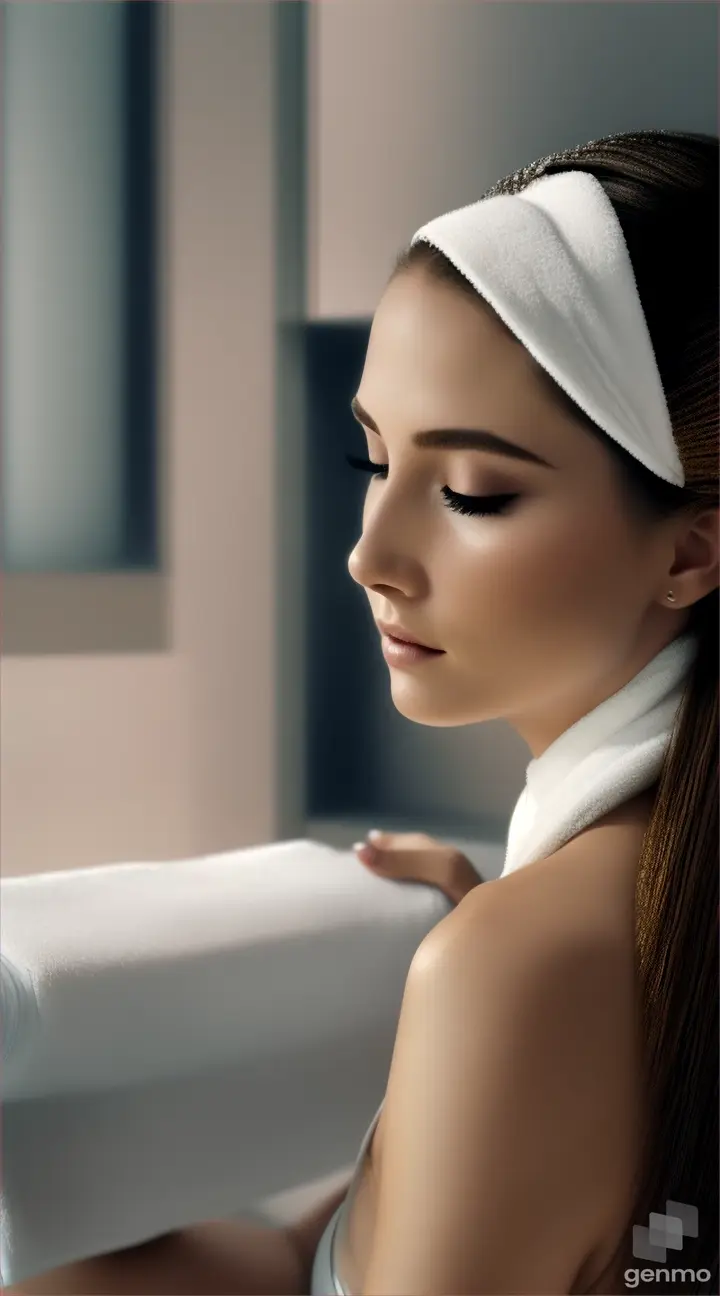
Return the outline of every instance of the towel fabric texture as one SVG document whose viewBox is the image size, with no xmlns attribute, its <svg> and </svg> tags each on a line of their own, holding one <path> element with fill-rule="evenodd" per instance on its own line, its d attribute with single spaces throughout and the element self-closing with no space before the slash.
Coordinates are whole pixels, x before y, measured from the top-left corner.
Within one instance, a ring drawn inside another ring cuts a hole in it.
<svg viewBox="0 0 720 1296">
<path fill-rule="evenodd" d="M 610 436 L 651 471 L 675 485 L 685 485 L 684 471 L 673 435 L 671 419 L 622 228 L 599 180 L 580 170 L 539 177 L 517 194 L 497 194 L 435 218 L 416 231 L 411 242 L 426 241 L 439 249 L 472 284 L 544 370 Z"/>
<path fill-rule="evenodd" d="M 3 879 L 0 924 L 3 1026 L 3 1156 L 0 1204 L 0 1266 L 3 1283 L 11 1284 L 85 1256 L 115 1250 L 205 1219 L 253 1212 L 265 1198 L 333 1172 L 353 1160 L 365 1126 L 384 1091 L 407 971 L 419 943 L 452 906 L 439 890 L 418 884 L 391 884 L 367 871 L 352 854 L 317 842 L 297 840 L 176 862 L 127 864 Z"/>
<path fill-rule="evenodd" d="M 686 679 L 697 652 L 696 636 L 686 633 L 673 640 L 625 686 L 568 729 L 526 768 L 526 784 L 510 820 L 503 876 L 553 852 L 598 819 L 647 789 L 657 780 L 679 715 Z"/>
</svg>

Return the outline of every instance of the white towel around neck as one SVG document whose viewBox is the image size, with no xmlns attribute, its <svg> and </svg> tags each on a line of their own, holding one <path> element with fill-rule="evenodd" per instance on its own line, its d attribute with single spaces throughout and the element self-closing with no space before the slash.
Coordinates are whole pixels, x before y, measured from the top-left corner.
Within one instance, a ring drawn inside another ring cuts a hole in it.
<svg viewBox="0 0 720 1296">
<path fill-rule="evenodd" d="M 651 786 L 658 778 L 678 716 L 689 671 L 697 653 L 697 639 L 689 631 L 668 644 L 631 681 L 564 732 L 539 758 L 531 760 L 526 770 L 526 784 L 510 820 L 503 876 L 551 854 L 596 820 Z"/>
</svg>

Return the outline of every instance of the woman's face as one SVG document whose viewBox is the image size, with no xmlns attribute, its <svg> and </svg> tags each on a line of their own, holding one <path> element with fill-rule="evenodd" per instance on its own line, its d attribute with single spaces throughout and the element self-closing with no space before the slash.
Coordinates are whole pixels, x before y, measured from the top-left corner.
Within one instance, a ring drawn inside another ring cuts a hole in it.
<svg viewBox="0 0 720 1296">
<path fill-rule="evenodd" d="M 362 534 L 348 561 L 350 575 L 366 589 L 373 618 L 399 626 L 419 641 L 444 651 L 411 666 L 389 666 L 393 702 L 404 717 L 431 726 L 457 726 L 503 717 L 514 725 L 536 756 L 563 731 L 630 680 L 682 628 L 677 613 L 663 608 L 663 565 L 668 559 L 667 532 L 657 525 L 641 524 L 624 507 L 613 461 L 602 442 L 556 405 L 530 355 L 481 300 L 474 301 L 424 272 L 411 271 L 392 280 L 375 315 L 357 400 L 362 410 L 369 459 L 387 469 L 387 477 L 371 477 L 364 506 Z M 483 429 L 544 460 L 548 466 L 485 449 L 417 446 L 413 435 L 427 429 Z M 442 488 L 467 496 L 516 495 L 505 512 L 488 516 L 465 516 L 449 508 Z"/>
</svg>

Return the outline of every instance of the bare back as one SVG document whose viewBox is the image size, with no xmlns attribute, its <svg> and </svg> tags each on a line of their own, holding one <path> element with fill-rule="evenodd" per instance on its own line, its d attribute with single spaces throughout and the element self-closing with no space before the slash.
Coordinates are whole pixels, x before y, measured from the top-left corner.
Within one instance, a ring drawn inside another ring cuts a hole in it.
<svg viewBox="0 0 720 1296">
<path fill-rule="evenodd" d="M 503 879 L 503 885 L 514 888 L 518 904 L 534 924 L 562 912 L 575 931 L 581 934 L 609 933 L 617 953 L 617 970 L 602 991 L 613 997 L 617 1026 L 617 1048 L 607 1060 L 607 1072 L 598 1079 L 599 1100 L 614 1105 L 619 1136 L 610 1169 L 599 1182 L 596 1165 L 588 1164 L 588 1176 L 597 1188 L 597 1235 L 588 1241 L 586 1258 L 575 1277 L 572 1294 L 614 1292 L 615 1286 L 595 1286 L 620 1241 L 631 1206 L 632 1182 L 637 1169 L 639 1152 L 638 1139 L 641 1107 L 640 1062 L 634 947 L 634 916 L 637 867 L 655 793 L 655 787 L 599 820 L 552 856 Z M 350 1294 L 362 1291 L 372 1243 L 382 1161 L 383 1111 L 359 1173 L 359 1182 L 342 1235 L 337 1238 L 336 1263 L 341 1283 Z"/>
</svg>

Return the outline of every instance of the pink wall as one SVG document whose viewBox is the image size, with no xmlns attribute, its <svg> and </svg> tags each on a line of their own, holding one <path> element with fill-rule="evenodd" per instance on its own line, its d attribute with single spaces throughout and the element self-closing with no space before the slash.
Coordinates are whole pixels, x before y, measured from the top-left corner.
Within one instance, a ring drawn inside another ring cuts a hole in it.
<svg viewBox="0 0 720 1296">
<path fill-rule="evenodd" d="M 273 501 L 274 408 L 273 155 L 273 13 L 269 4 L 167 5 L 165 236 L 164 476 L 168 511 L 171 648 L 166 654 L 83 657 L 6 657 L 2 665 L 0 839 L 4 876 L 124 860 L 177 857 L 267 841 L 275 835 Z"/>
</svg>

